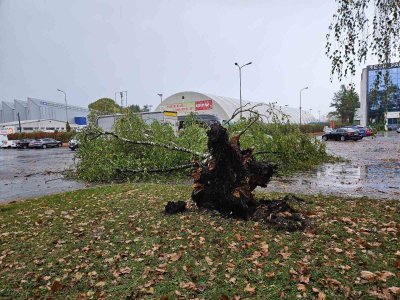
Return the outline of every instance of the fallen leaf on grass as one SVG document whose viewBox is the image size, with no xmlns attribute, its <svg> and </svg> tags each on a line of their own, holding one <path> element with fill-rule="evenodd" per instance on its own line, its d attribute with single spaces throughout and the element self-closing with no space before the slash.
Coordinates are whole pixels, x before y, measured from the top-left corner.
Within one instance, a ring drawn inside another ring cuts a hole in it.
<svg viewBox="0 0 400 300">
<path fill-rule="evenodd" d="M 55 292 L 61 289 L 62 287 L 62 286 L 59 280 L 55 280 L 52 285 L 51 287 L 51 291 L 54 292 Z"/>
<path fill-rule="evenodd" d="M 271 278 L 275 277 L 275 273 L 273 272 L 267 272 L 266 275 L 267 278 Z"/>
<path fill-rule="evenodd" d="M 255 287 L 253 287 L 249 284 L 251 283 L 248 283 L 245 288 L 244 291 L 245 291 L 252 294 L 253 293 L 255 292 Z"/>
<path fill-rule="evenodd" d="M 95 284 L 97 285 L 94 286 L 99 287 L 104 287 L 106 283 L 105 281 L 101 281 Z"/>
<path fill-rule="evenodd" d="M 388 290 L 392 293 L 396 295 L 400 295 L 400 287 L 389 287 Z"/>
<path fill-rule="evenodd" d="M 181 288 L 189 290 L 194 290 L 192 291 L 196 290 L 196 285 L 192 282 L 181 282 L 180 285 Z"/>
<path fill-rule="evenodd" d="M 375 278 L 375 274 L 369 271 L 361 271 L 361 278 L 368 281 L 373 281 Z"/>
<path fill-rule="evenodd" d="M 306 292 L 306 290 L 307 290 L 305 285 L 303 284 L 297 284 L 297 288 L 299 291 Z"/>
<path fill-rule="evenodd" d="M 318 300 L 325 300 L 326 298 L 326 294 L 322 292 L 319 292 L 318 295 Z"/>
<path fill-rule="evenodd" d="M 131 268 L 127 267 L 122 267 L 124 268 L 120 268 L 119 273 L 122 274 L 130 274 L 131 272 Z"/>
<path fill-rule="evenodd" d="M 74 276 L 75 280 L 78 281 L 83 277 L 83 273 L 77 272 Z"/>
<path fill-rule="evenodd" d="M 262 242 L 261 245 L 261 251 L 264 256 L 267 256 L 269 252 L 269 245 L 264 242 Z"/>
<path fill-rule="evenodd" d="M 290 258 L 291 254 L 291 253 L 280 252 L 280 254 L 283 258 L 284 259 L 286 260 Z"/>
<path fill-rule="evenodd" d="M 395 274 L 391 272 L 387 271 L 382 271 L 378 277 L 379 279 L 380 280 L 384 282 L 386 282 L 386 279 L 390 277 L 395 276 Z"/>
<path fill-rule="evenodd" d="M 306 284 L 309 283 L 310 277 L 310 275 L 306 276 L 305 275 L 301 275 L 299 278 L 299 282 Z"/>
<path fill-rule="evenodd" d="M 171 262 L 175 262 L 179 260 L 182 256 L 182 254 L 180 253 L 170 253 L 172 254 L 168 254 L 169 259 Z"/>
</svg>

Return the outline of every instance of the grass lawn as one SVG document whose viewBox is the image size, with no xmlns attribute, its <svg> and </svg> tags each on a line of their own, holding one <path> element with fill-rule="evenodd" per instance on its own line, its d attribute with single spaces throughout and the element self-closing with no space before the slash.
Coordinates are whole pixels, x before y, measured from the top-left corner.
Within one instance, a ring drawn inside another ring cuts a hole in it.
<svg viewBox="0 0 400 300">
<path fill-rule="evenodd" d="M 400 201 L 353 199 L 317 196 L 304 196 L 306 203 L 294 205 L 315 224 L 305 232 L 286 233 L 277 231 L 259 223 L 220 218 L 216 213 L 199 211 L 193 206 L 188 213 L 165 217 L 162 210 L 168 200 L 189 200 L 191 188 L 184 185 L 125 184 L 100 187 L 50 196 L 22 202 L 0 205 L 0 299 L 189 299 L 193 298 L 206 299 L 341 299 L 352 298 L 373 299 L 380 297 L 391 299 L 399 298 L 400 277 Z M 257 194 L 261 197 L 275 196 Z"/>
</svg>

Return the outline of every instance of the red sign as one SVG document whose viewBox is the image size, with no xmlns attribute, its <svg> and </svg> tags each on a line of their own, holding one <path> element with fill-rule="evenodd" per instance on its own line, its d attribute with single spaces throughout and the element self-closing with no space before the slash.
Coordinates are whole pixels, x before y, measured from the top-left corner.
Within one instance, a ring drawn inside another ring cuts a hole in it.
<svg viewBox="0 0 400 300">
<path fill-rule="evenodd" d="M 212 100 L 203 100 L 199 101 L 196 101 L 195 104 L 195 109 L 196 111 L 203 110 L 209 110 L 213 108 L 213 105 Z"/>
</svg>

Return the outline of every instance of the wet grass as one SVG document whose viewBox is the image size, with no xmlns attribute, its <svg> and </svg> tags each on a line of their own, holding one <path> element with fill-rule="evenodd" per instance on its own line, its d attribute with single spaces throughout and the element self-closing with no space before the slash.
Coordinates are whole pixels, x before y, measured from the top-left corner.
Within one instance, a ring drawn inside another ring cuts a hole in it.
<svg viewBox="0 0 400 300">
<path fill-rule="evenodd" d="M 306 204 L 295 204 L 296 208 L 309 218 L 313 224 L 306 232 L 279 232 L 262 224 L 222 218 L 215 213 L 199 211 L 192 206 L 187 213 L 171 216 L 163 216 L 163 208 L 168 200 L 190 200 L 190 187 L 181 185 L 124 184 L 94 188 L 61 194 L 0 206 L 0 299 L 46 298 L 51 299 L 88 299 L 92 298 L 123 299 L 240 299 L 317 298 L 321 299 L 374 298 L 380 296 L 394 299 L 399 285 L 400 252 L 398 239 L 400 202 L 316 196 L 304 196 Z M 278 198 L 279 194 L 258 194 L 259 197 Z"/>
</svg>

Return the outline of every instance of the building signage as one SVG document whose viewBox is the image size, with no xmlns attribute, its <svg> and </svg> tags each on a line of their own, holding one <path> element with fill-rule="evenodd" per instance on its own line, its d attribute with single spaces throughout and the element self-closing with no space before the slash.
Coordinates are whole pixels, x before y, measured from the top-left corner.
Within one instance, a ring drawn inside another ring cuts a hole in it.
<svg viewBox="0 0 400 300">
<path fill-rule="evenodd" d="M 204 100 L 185 102 L 169 104 L 165 105 L 160 108 L 164 110 L 169 110 L 178 112 L 187 113 L 198 111 L 209 110 L 213 109 L 213 104 L 212 100 L 208 99 Z"/>
<path fill-rule="evenodd" d="M 164 111 L 164 116 L 168 116 L 175 117 L 177 116 L 177 112 L 168 111 Z"/>
<path fill-rule="evenodd" d="M 178 103 L 168 104 L 162 107 L 164 109 L 162 110 L 167 110 L 179 112 L 194 112 L 195 110 L 195 102 L 184 102 L 182 103 Z"/>
<path fill-rule="evenodd" d="M 213 105 L 212 100 L 203 100 L 199 101 L 196 101 L 195 104 L 195 109 L 196 111 L 203 110 L 209 110 L 213 108 Z"/>
<path fill-rule="evenodd" d="M 385 64 L 378 64 L 376 65 L 372 65 L 367 67 L 368 70 L 381 70 L 386 68 Z M 400 67 L 400 62 L 397 62 L 389 64 L 387 68 L 393 68 Z"/>
</svg>

